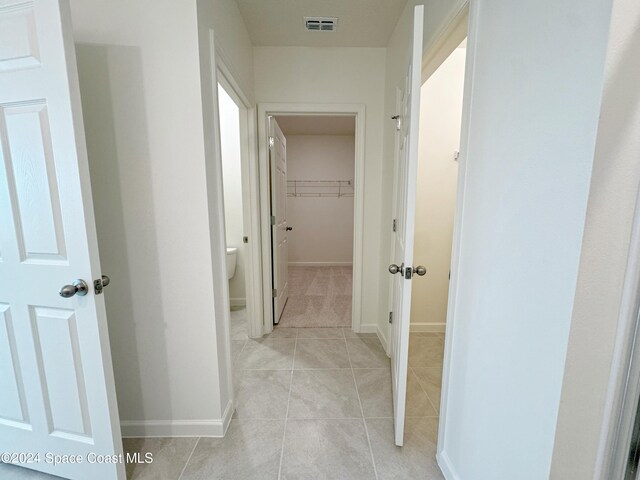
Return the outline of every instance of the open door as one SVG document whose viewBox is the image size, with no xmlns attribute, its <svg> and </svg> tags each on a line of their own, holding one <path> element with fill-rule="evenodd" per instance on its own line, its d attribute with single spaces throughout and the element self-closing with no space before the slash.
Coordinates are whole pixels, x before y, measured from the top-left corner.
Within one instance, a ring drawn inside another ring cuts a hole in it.
<svg viewBox="0 0 640 480">
<path fill-rule="evenodd" d="M 278 324 L 288 297 L 288 229 L 286 217 L 287 175 L 286 150 L 286 139 L 274 117 L 269 117 L 269 150 L 271 185 L 271 211 L 272 251 L 273 299 L 274 323 Z"/>
<path fill-rule="evenodd" d="M 414 242 L 418 147 L 423 28 L 423 6 L 419 5 L 415 7 L 411 48 L 404 91 L 402 95 L 401 110 L 396 118 L 397 125 L 396 192 L 394 219 L 394 264 L 390 265 L 389 272 L 394 275 L 393 286 L 391 353 L 395 436 L 395 445 L 403 446 L 408 360 L 411 295 L 411 280 L 414 274 L 425 275 L 424 267 L 413 267 L 413 248 Z"/>
<path fill-rule="evenodd" d="M 123 463 L 92 461 L 92 454 L 114 457 L 123 454 L 102 288 L 109 282 L 101 275 L 94 218 L 69 5 L 63 0 L 39 0 L 32 2 L 0 0 L 0 452 L 26 453 L 2 461 L 72 479 L 125 479 Z M 67 461 L 54 465 L 51 460 L 57 456 L 67 456 Z"/>
</svg>

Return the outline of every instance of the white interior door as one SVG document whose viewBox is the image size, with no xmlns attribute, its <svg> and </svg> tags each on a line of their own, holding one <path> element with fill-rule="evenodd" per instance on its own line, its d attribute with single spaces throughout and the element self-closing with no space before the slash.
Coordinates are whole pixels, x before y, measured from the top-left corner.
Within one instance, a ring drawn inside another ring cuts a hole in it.
<svg viewBox="0 0 640 480">
<path fill-rule="evenodd" d="M 24 466 L 73 479 L 124 479 L 124 465 L 109 463 L 92 463 L 89 454 L 118 455 L 122 450 L 103 295 L 98 295 L 101 285 L 94 286 L 94 279 L 101 278 L 73 40 L 68 2 L 56 0 L 0 0 L 0 452 L 30 452 L 39 456 L 14 458 Z M 46 453 L 53 455 L 79 455 L 80 463 L 67 462 L 54 465 Z M 64 299 L 58 291 L 78 279 L 86 281 L 86 292 L 69 286 L 65 292 L 76 294 Z"/>
<path fill-rule="evenodd" d="M 288 248 L 286 210 L 287 180 L 286 145 L 286 139 L 276 121 L 273 117 L 269 117 L 269 128 L 270 134 L 269 143 L 271 178 L 271 199 L 272 253 L 273 262 L 272 266 L 274 307 L 274 322 L 278 323 L 288 298 Z"/>
<path fill-rule="evenodd" d="M 397 125 L 398 125 L 396 180 L 394 251 L 393 256 L 396 268 L 390 265 L 390 273 L 396 272 L 393 279 L 393 290 L 391 352 L 395 439 L 396 446 L 403 446 L 408 361 L 411 291 L 411 280 L 416 271 L 413 266 L 413 254 L 417 174 L 420 93 L 423 28 L 423 6 L 415 6 L 410 60 L 406 68 L 407 74 Z"/>
</svg>

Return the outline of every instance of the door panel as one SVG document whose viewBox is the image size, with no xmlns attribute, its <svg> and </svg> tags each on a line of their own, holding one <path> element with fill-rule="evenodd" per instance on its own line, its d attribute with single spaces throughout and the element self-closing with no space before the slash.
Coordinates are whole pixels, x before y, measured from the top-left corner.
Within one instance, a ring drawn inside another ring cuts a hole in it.
<svg viewBox="0 0 640 480">
<path fill-rule="evenodd" d="M 6 422 L 22 428 L 28 427 L 29 420 L 21 368 L 20 367 L 15 335 L 15 330 L 9 304 L 0 304 L 0 390 L 2 394 L 0 398 L 0 422 Z"/>
<path fill-rule="evenodd" d="M 286 149 L 286 139 L 275 119 L 270 116 L 270 157 L 271 179 L 271 214 L 274 219 L 272 223 L 273 287 L 276 291 L 274 299 L 274 322 L 278 323 L 288 298 L 288 242 L 286 212 L 287 178 Z"/>
<path fill-rule="evenodd" d="M 94 293 L 93 280 L 101 277 L 82 120 L 73 40 L 68 2 L 55 0 L 34 1 L 0 0 L 0 452 L 39 452 L 41 461 L 20 465 L 72 479 L 101 478 L 107 479 L 124 478 L 124 464 L 89 463 L 88 453 L 108 455 L 121 454 L 122 448 L 103 296 Z M 87 295 L 64 298 L 57 291 L 81 278 L 88 284 Z M 53 465 L 45 460 L 45 453 L 82 456 L 83 463 Z"/>
<path fill-rule="evenodd" d="M 91 428 L 87 406 L 87 396 L 82 369 L 76 318 L 73 310 L 54 308 L 35 307 L 30 306 L 36 352 L 36 356 L 44 399 L 46 420 L 52 435 L 83 437 L 82 442 L 90 438 Z"/>
<path fill-rule="evenodd" d="M 396 181 L 395 189 L 396 195 L 394 216 L 396 224 L 393 259 L 401 269 L 393 277 L 393 316 L 391 342 L 392 382 L 394 413 L 394 432 L 396 445 L 403 446 L 408 360 L 413 250 L 415 222 L 416 186 L 417 170 L 421 68 L 422 62 L 422 54 L 423 6 L 415 6 L 410 60 L 406 69 L 407 73 L 398 122 Z"/>
<path fill-rule="evenodd" d="M 19 253 L 21 260 L 52 261 L 66 261 L 64 238 L 62 234 L 62 226 L 59 197 L 57 189 L 56 172 L 51 143 L 48 110 L 45 102 L 36 100 L 22 105 L 2 108 L 3 113 L 7 155 L 6 154 L 7 181 L 11 203 L 17 220 L 15 227 L 17 236 Z"/>
<path fill-rule="evenodd" d="M 16 69 L 39 65 L 39 52 L 35 22 L 35 12 L 31 5 L 20 2 L 1 2 L 0 9 L 5 10 L 0 13 L 0 71 Z"/>
</svg>

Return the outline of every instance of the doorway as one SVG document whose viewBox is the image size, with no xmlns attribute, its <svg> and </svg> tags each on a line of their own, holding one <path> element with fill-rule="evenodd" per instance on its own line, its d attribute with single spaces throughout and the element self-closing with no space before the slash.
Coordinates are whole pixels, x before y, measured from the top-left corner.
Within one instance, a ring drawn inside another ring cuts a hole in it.
<svg viewBox="0 0 640 480">
<path fill-rule="evenodd" d="M 228 291 L 230 314 L 230 336 L 232 340 L 243 340 L 249 337 L 262 337 L 262 281 L 260 277 L 260 262 L 261 250 L 257 163 L 254 161 L 256 146 L 254 138 L 256 134 L 255 109 L 251 107 L 251 103 L 223 61 L 217 57 L 217 81 L 215 85 L 218 97 L 219 123 L 225 227 L 226 257 L 225 268 L 228 285 Z"/>
<path fill-rule="evenodd" d="M 350 327 L 358 333 L 360 326 L 362 250 L 364 107 L 357 105 L 271 105 L 259 105 L 259 130 L 260 146 L 264 304 L 264 332 L 269 333 L 278 323 L 283 327 Z M 281 180 L 283 167 L 285 171 L 283 187 L 278 187 L 277 179 Z M 283 289 L 287 290 L 286 299 L 281 296 Z"/>
<path fill-rule="evenodd" d="M 244 338 L 248 335 L 247 313 L 246 258 L 245 245 L 243 241 L 244 233 L 244 222 L 242 180 L 240 117 L 240 107 L 222 84 L 218 84 L 218 100 L 220 120 L 220 135 L 224 198 L 226 253 L 226 270 L 229 289 L 229 302 L 231 310 L 230 319 L 231 339 Z"/>
<path fill-rule="evenodd" d="M 435 417 L 439 416 L 448 299 L 451 270 L 452 247 L 457 194 L 458 173 L 466 50 L 465 39 L 449 55 L 421 87 L 419 155 L 417 178 L 418 185 L 416 202 L 414 254 L 416 261 L 426 267 L 426 274 L 413 282 L 410 322 L 407 411 L 408 415 L 419 413 L 412 410 L 418 404 L 423 412 L 429 412 Z"/>
<path fill-rule="evenodd" d="M 351 327 L 353 274 L 354 190 L 355 158 L 355 116 L 305 116 L 279 115 L 273 117 L 286 142 L 286 188 L 282 193 L 286 216 L 286 261 L 279 255 L 273 255 L 274 266 L 277 258 L 286 270 L 286 291 L 288 298 L 280 299 L 280 286 L 274 284 L 276 291 L 273 321 L 281 327 Z M 272 215 L 275 203 L 273 192 L 275 175 L 272 175 Z M 274 154 L 271 148 L 270 163 L 273 172 Z M 272 268 L 275 274 L 282 269 Z"/>
</svg>

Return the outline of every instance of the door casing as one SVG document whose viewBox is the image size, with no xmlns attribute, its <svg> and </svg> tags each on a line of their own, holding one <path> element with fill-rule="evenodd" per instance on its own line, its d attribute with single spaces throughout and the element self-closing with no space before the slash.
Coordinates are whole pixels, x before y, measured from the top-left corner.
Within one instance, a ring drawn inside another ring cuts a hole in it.
<svg viewBox="0 0 640 480">
<path fill-rule="evenodd" d="M 259 201 L 259 181 L 255 139 L 256 139 L 255 109 L 227 66 L 221 54 L 216 51 L 217 81 L 233 99 L 240 111 L 240 141 L 241 175 L 243 203 L 243 219 L 244 233 L 248 240 L 244 247 L 245 258 L 244 262 L 245 272 L 246 307 L 248 322 L 248 335 L 253 338 L 260 337 L 262 333 L 262 301 L 261 252 L 261 243 Z"/>
<path fill-rule="evenodd" d="M 458 268 L 461 252 L 460 243 L 466 182 L 467 166 L 466 154 L 469 135 L 469 119 L 472 113 L 472 106 L 470 100 L 474 78 L 475 48 L 478 17 L 478 2 L 467 0 L 459 0 L 447 22 L 443 22 L 443 26 L 430 44 L 426 46 L 423 55 L 422 83 L 434 72 L 466 36 L 467 40 L 467 51 L 466 56 L 459 158 L 458 156 L 458 174 L 456 190 L 456 204 L 453 230 L 449 289 L 445 333 L 445 343 L 441 390 L 441 401 L 436 459 L 439 466 L 446 478 L 455 478 L 456 474 L 451 467 L 448 455 L 444 448 L 447 431 L 448 410 L 447 403 L 451 369 L 454 362 L 453 347 L 458 285 L 460 281 Z"/>
<path fill-rule="evenodd" d="M 270 197 L 268 142 L 269 130 L 268 117 L 280 115 L 329 115 L 333 116 L 340 115 L 355 116 L 356 121 L 355 144 L 354 209 L 352 313 L 352 329 L 356 332 L 360 332 L 362 321 L 362 284 L 364 209 L 364 159 L 365 137 L 365 106 L 361 104 L 263 103 L 258 105 L 258 133 L 261 223 L 262 243 L 262 294 L 263 300 L 261 321 L 257 316 L 253 320 L 255 329 L 261 328 L 263 335 L 273 331 L 273 317 L 271 283 L 272 273 L 272 266 L 270 236 Z"/>
</svg>

